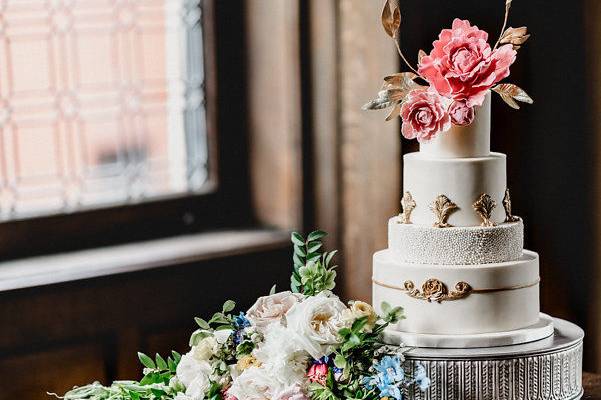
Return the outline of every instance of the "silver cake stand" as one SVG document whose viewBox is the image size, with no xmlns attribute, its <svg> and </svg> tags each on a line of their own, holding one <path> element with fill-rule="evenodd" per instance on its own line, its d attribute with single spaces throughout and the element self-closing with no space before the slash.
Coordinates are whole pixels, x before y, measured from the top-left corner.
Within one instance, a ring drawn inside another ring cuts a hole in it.
<svg viewBox="0 0 601 400">
<path fill-rule="evenodd" d="M 554 318 L 554 334 L 548 338 L 524 344 L 498 347 L 461 349 L 411 348 L 405 355 L 408 361 L 408 371 L 414 370 L 415 364 L 419 363 L 424 366 L 431 380 L 431 387 L 423 393 L 417 388 L 406 389 L 405 398 L 420 400 L 564 400 L 580 399 L 583 395 L 582 382 L 582 359 L 584 331 L 570 322 Z"/>
</svg>

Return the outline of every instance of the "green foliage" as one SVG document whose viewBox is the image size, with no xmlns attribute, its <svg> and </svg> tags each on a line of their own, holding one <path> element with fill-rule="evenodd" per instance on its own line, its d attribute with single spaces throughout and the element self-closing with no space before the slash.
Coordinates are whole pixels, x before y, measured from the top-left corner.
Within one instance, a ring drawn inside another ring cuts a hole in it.
<svg viewBox="0 0 601 400">
<path fill-rule="evenodd" d="M 336 266 L 329 266 L 337 251 L 327 252 L 322 252 L 323 244 L 321 240 L 328 234 L 318 230 L 309 234 L 306 239 L 297 232 L 293 232 L 291 236 L 291 240 L 294 246 L 293 258 L 294 268 L 291 278 L 291 290 L 296 293 L 302 293 L 309 296 L 315 295 L 325 290 L 334 290 L 336 274 L 335 270 Z"/>
<path fill-rule="evenodd" d="M 222 311 L 215 313 L 208 321 L 196 316 L 195 321 L 200 329 L 193 332 L 190 338 L 189 344 L 191 347 L 196 345 L 203 339 L 212 334 L 211 332 L 216 330 L 235 329 L 234 320 L 234 316 L 229 313 L 235 309 L 236 303 L 231 300 L 227 300 L 222 307 Z"/>
<path fill-rule="evenodd" d="M 171 355 L 165 359 L 162 355 L 156 354 L 154 359 L 143 353 L 138 352 L 138 358 L 144 367 L 144 376 L 139 382 L 133 381 L 115 381 L 109 386 L 104 386 L 97 382 L 81 387 L 76 387 L 61 397 L 52 393 L 48 393 L 62 399 L 69 400 L 171 400 L 178 392 L 185 391 L 182 384 L 170 385 L 170 380 L 176 373 L 176 369 L 181 359 L 181 355 L 173 350 Z M 220 400 L 219 397 L 214 400 Z"/>
<path fill-rule="evenodd" d="M 404 310 L 401 306 L 392 308 L 389 303 L 385 302 L 381 302 L 381 308 L 384 314 L 383 319 L 387 324 L 393 324 L 397 322 L 406 318 L 404 314 Z"/>
</svg>

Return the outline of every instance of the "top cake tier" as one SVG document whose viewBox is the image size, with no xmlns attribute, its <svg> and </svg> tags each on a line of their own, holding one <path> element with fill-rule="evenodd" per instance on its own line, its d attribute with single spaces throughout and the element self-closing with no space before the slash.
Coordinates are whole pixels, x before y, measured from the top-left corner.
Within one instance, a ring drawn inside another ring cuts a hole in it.
<svg viewBox="0 0 601 400">
<path fill-rule="evenodd" d="M 472 158 L 485 157 L 490 154 L 490 134 L 491 112 L 491 94 L 489 91 L 482 106 L 475 108 L 475 119 L 469 126 L 459 126 L 455 125 L 448 131 L 438 135 L 431 140 L 420 144 L 420 152 L 425 156 L 432 158 Z"/>
</svg>

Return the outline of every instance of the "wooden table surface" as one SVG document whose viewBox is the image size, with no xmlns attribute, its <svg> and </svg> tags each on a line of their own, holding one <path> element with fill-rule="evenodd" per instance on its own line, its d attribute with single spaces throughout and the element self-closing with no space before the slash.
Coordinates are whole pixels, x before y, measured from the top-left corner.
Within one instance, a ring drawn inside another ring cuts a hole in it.
<svg viewBox="0 0 601 400">
<path fill-rule="evenodd" d="M 584 396 L 583 399 L 592 400 L 601 400 L 601 375 L 594 374 L 588 373 L 584 373 L 583 376 Z"/>
</svg>

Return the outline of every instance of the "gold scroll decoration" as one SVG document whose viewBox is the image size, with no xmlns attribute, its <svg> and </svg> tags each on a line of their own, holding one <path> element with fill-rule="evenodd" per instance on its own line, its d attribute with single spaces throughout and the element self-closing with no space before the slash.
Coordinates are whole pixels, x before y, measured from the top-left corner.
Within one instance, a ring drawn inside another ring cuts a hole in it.
<svg viewBox="0 0 601 400">
<path fill-rule="evenodd" d="M 455 286 L 455 290 L 449 291 L 445 284 L 439 280 L 434 278 L 430 278 L 422 284 L 421 291 L 415 287 L 415 285 L 412 281 L 408 280 L 404 282 L 404 288 L 410 297 L 430 302 L 434 301 L 440 303 L 444 301 L 452 301 L 462 299 L 470 295 L 472 291 L 472 287 L 466 282 L 458 282 Z"/>
<path fill-rule="evenodd" d="M 446 195 L 440 194 L 430 206 L 430 208 L 433 212 L 435 214 L 436 220 L 433 226 L 437 228 L 442 228 L 451 227 L 451 225 L 447 222 L 450 215 L 459 208 L 456 204 L 451 201 Z"/>
<path fill-rule="evenodd" d="M 502 201 L 505 212 L 506 218 L 505 217 L 505 222 L 515 222 L 519 220 L 519 218 L 515 216 L 512 215 L 512 204 L 509 189 L 507 188 L 503 199 Z"/>
<path fill-rule="evenodd" d="M 496 207 L 496 203 L 489 194 L 484 193 L 480 195 L 477 201 L 473 203 L 473 207 L 476 212 L 482 220 L 481 226 L 487 227 L 491 227 L 496 225 L 491 219 L 492 213 L 494 208 Z"/>
<path fill-rule="evenodd" d="M 410 221 L 412 211 L 416 208 L 416 203 L 413 198 L 410 192 L 406 191 L 403 196 L 402 201 L 401 199 L 402 213 L 400 214 L 401 224 L 411 224 L 411 219 Z"/>
</svg>

